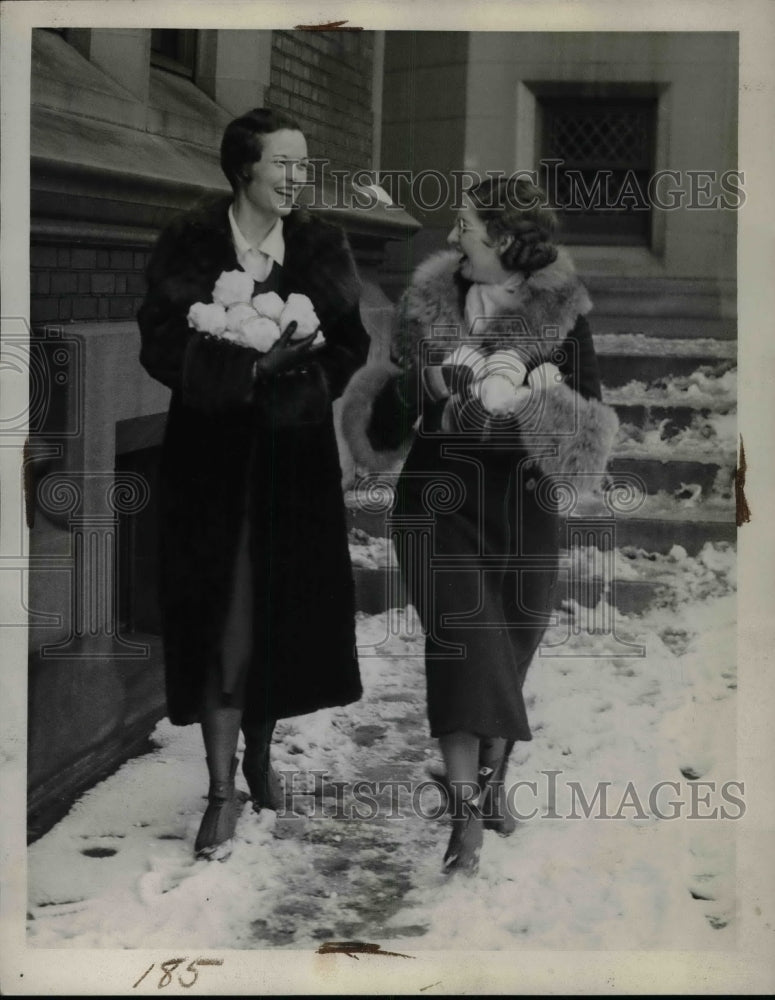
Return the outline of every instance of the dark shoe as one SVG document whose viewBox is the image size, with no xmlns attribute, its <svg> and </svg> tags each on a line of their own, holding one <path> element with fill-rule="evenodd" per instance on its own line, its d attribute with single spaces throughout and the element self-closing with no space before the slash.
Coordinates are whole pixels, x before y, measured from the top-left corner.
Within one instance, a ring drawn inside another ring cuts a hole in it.
<svg viewBox="0 0 775 1000">
<path fill-rule="evenodd" d="M 504 781 L 506 768 L 511 750 L 510 747 L 495 769 L 481 767 L 479 773 L 479 787 L 484 794 L 481 800 L 481 811 L 484 829 L 491 830 L 504 837 L 510 836 L 517 829 L 517 822 L 508 809 Z M 441 768 L 430 767 L 429 772 L 431 779 L 437 783 L 449 807 L 453 799 L 452 791 L 446 772 Z"/>
<path fill-rule="evenodd" d="M 441 870 L 446 874 L 461 873 L 469 877 L 475 875 L 478 870 L 480 854 L 483 841 L 483 823 L 479 805 L 481 794 L 467 798 L 460 798 L 454 809 L 452 821 L 452 830 Z"/>
<path fill-rule="evenodd" d="M 509 810 L 505 785 L 505 779 L 508 762 L 514 743 L 509 741 L 506 746 L 505 752 L 496 766 L 483 780 L 483 775 L 487 768 L 480 768 L 480 785 L 484 792 L 482 808 L 485 829 L 492 830 L 504 837 L 510 836 L 517 829 L 517 821 Z"/>
<path fill-rule="evenodd" d="M 227 781 L 211 782 L 208 797 L 208 805 L 201 822 L 195 843 L 195 853 L 198 858 L 223 861 L 231 855 L 233 838 L 239 813 L 239 805 L 234 782 L 238 761 L 235 757 L 231 766 L 230 776 Z"/>
<path fill-rule="evenodd" d="M 283 810 L 285 802 L 283 785 L 279 775 L 269 762 L 267 753 L 265 764 L 261 765 L 250 759 L 246 751 L 243 759 L 242 770 L 249 787 L 253 808 L 258 813 L 263 807 L 279 812 Z"/>
<path fill-rule="evenodd" d="M 502 782 L 492 788 L 483 806 L 484 815 L 488 817 L 484 821 L 484 828 L 496 832 L 503 837 L 509 837 L 517 828 L 517 821 L 508 809 L 504 787 Z"/>
<path fill-rule="evenodd" d="M 284 809 L 285 799 L 282 781 L 270 763 L 270 755 L 272 735 L 275 725 L 275 721 L 270 720 L 262 722 L 244 722 L 242 727 L 245 740 L 245 750 L 243 756 L 242 769 L 249 788 L 254 810 L 259 813 L 264 807 L 279 812 Z"/>
</svg>

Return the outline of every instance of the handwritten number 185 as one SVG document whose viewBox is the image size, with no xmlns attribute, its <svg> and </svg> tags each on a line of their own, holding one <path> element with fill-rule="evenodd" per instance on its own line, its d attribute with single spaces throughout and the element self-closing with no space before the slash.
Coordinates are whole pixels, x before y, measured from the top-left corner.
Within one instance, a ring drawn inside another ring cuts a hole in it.
<svg viewBox="0 0 775 1000">
<path fill-rule="evenodd" d="M 198 978 L 197 966 L 223 966 L 223 960 L 215 959 L 195 959 L 188 964 L 185 969 L 193 978 L 185 979 L 180 973 L 177 978 L 180 985 L 186 988 L 191 987 L 195 984 Z M 156 988 L 161 989 L 171 984 L 173 973 L 186 961 L 185 957 L 168 960 L 159 964 L 163 973 Z M 132 987 L 136 988 L 153 969 L 155 962 L 142 975 Z"/>
</svg>

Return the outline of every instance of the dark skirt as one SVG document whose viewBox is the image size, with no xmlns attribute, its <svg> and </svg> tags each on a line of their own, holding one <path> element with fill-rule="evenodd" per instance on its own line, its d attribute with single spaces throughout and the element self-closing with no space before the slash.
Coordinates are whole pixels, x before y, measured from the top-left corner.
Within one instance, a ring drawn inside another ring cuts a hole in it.
<svg viewBox="0 0 775 1000">
<path fill-rule="evenodd" d="M 351 703 L 362 695 L 356 650 L 354 590 L 337 446 L 332 419 L 314 427 L 282 430 L 248 428 L 249 434 L 234 420 L 234 433 L 209 440 L 207 420 L 202 416 L 199 449 L 169 448 L 163 468 L 162 581 L 167 698 L 170 721 L 179 726 L 199 720 L 205 691 L 220 677 L 221 691 L 236 697 L 245 671 L 243 704 L 246 720 L 282 719 Z M 233 470 L 244 467 L 244 476 L 238 479 Z"/>
<path fill-rule="evenodd" d="M 551 618 L 557 575 L 559 521 L 555 510 L 536 489 L 539 473 L 514 447 L 439 436 L 416 438 L 398 482 L 390 526 L 408 592 L 426 631 L 426 669 L 428 712 L 431 734 L 435 737 L 461 730 L 481 736 L 521 740 L 532 739 L 522 692 L 526 673 Z"/>
</svg>

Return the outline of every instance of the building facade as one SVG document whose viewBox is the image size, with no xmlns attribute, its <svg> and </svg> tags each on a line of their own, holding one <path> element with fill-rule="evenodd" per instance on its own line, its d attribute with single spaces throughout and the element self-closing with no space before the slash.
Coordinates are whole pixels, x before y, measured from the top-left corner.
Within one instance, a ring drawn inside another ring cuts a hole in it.
<svg viewBox="0 0 775 1000">
<path fill-rule="evenodd" d="M 737 158 L 738 41 L 736 33 L 710 32 L 540 32 L 387 32 L 385 48 L 382 166 L 385 171 L 433 172 L 469 171 L 472 176 L 520 171 L 534 174 L 560 207 L 563 236 L 593 293 L 597 332 L 610 332 L 633 327 L 654 334 L 735 337 L 737 208 L 743 204 Z M 416 259 L 440 245 L 452 222 L 448 202 L 428 211 L 409 197 L 406 204 L 424 226 L 412 245 Z M 429 176 L 424 189 L 426 201 L 436 198 L 437 188 Z M 403 261 L 396 261 L 398 282 Z"/>
</svg>

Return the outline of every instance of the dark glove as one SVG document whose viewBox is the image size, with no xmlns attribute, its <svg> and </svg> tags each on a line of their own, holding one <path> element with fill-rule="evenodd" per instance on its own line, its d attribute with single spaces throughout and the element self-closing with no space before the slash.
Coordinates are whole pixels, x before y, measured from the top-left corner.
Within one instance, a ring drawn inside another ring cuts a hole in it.
<svg viewBox="0 0 775 1000">
<path fill-rule="evenodd" d="M 460 344 L 441 364 L 425 367 L 423 371 L 423 380 L 426 391 L 432 399 L 438 400 L 454 396 L 464 398 L 470 396 L 473 381 L 480 376 L 482 367 L 485 363 L 485 357 L 477 348 L 470 344 Z"/>
<path fill-rule="evenodd" d="M 467 365 L 441 365 L 441 372 L 442 376 L 451 395 L 457 395 L 463 397 L 470 394 L 471 388 L 474 378 L 474 370 Z"/>
<path fill-rule="evenodd" d="M 470 389 L 474 378 L 474 372 L 468 365 L 452 364 L 445 364 L 438 366 L 426 366 L 423 370 L 423 383 L 426 391 L 430 398 L 436 400 L 442 399 L 452 395 L 464 396 L 470 393 Z"/>
<path fill-rule="evenodd" d="M 310 360 L 310 347 L 316 336 L 317 331 L 291 344 L 291 339 L 297 327 L 297 323 L 293 320 L 267 353 L 261 355 L 254 365 L 254 375 L 257 381 L 270 379 L 276 376 L 300 367 Z"/>
</svg>

